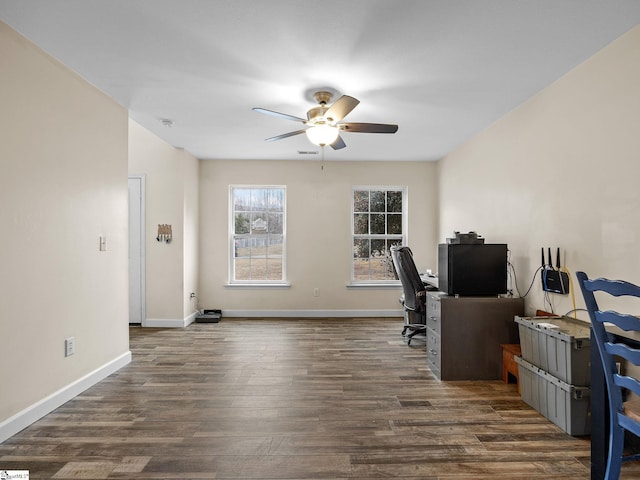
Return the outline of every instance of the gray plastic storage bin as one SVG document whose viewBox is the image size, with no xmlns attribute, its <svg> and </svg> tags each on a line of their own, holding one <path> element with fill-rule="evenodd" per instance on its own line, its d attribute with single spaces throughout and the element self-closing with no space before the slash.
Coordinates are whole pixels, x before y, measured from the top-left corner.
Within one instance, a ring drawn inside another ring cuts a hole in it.
<svg viewBox="0 0 640 480">
<path fill-rule="evenodd" d="M 564 382 L 519 357 L 514 357 L 519 366 L 519 379 L 522 399 L 531 406 L 567 433 L 575 436 L 586 435 L 590 433 L 590 387 L 577 387 Z"/>
<path fill-rule="evenodd" d="M 588 323 L 568 317 L 521 317 L 515 316 L 515 320 L 519 325 L 519 334 L 523 359 L 547 372 L 562 381 L 573 385 L 590 386 L 590 327 Z"/>
</svg>

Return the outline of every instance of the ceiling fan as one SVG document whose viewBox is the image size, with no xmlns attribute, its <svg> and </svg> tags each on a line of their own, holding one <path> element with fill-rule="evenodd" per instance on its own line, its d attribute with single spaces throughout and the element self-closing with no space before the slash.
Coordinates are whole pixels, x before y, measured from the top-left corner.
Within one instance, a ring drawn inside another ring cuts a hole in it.
<svg viewBox="0 0 640 480">
<path fill-rule="evenodd" d="M 341 122 L 360 102 L 353 97 L 344 94 L 330 106 L 327 106 L 334 94 L 327 91 L 318 91 L 312 94 L 318 105 L 307 112 L 307 119 L 294 116 L 258 107 L 253 108 L 254 111 L 302 123 L 307 127 L 295 131 L 268 138 L 265 141 L 274 141 L 305 133 L 310 141 L 316 145 L 323 147 L 329 145 L 335 150 L 347 147 L 339 132 L 370 133 L 395 133 L 398 129 L 397 125 L 388 124 Z"/>
</svg>

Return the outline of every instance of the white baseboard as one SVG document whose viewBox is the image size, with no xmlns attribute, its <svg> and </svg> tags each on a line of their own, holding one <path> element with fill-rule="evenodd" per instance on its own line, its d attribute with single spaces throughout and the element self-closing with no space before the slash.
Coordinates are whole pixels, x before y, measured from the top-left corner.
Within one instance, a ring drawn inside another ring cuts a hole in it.
<svg viewBox="0 0 640 480">
<path fill-rule="evenodd" d="M 350 317 L 361 318 L 366 317 L 370 318 L 379 317 L 403 317 L 403 310 L 394 309 L 392 310 L 222 310 L 222 317 L 245 317 L 249 318 L 258 317 L 265 317 L 269 318 L 280 317 L 319 318 L 343 318 Z"/>
<path fill-rule="evenodd" d="M 131 352 L 129 351 L 111 361 L 54 393 L 0 423 L 0 444 L 6 440 L 57 408 L 107 377 L 118 370 L 131 362 Z"/>
<path fill-rule="evenodd" d="M 195 321 L 196 317 L 199 313 L 200 312 L 194 312 L 192 313 L 184 319 L 185 327 L 189 325 Z"/>
<path fill-rule="evenodd" d="M 402 317 L 404 314 L 402 310 L 223 310 L 222 317 L 267 318 L 287 318 L 291 317 L 310 318 L 349 318 Z M 194 322 L 197 315 L 196 311 L 184 319 L 146 319 L 144 327 L 167 328 L 184 328 Z"/>
<path fill-rule="evenodd" d="M 189 325 L 194 322 L 198 312 L 194 312 L 183 319 L 151 319 L 147 318 L 144 323 L 144 327 L 167 328 L 183 328 Z"/>
</svg>

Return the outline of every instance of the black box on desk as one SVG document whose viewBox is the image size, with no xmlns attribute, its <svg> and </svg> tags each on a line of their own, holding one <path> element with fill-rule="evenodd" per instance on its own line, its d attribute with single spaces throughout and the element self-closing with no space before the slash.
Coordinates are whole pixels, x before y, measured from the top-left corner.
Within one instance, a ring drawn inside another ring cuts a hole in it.
<svg viewBox="0 0 640 480">
<path fill-rule="evenodd" d="M 221 310 L 217 309 L 208 309 L 210 310 L 205 309 L 202 314 L 197 315 L 195 319 L 196 323 L 218 323 L 221 319 Z"/>
<path fill-rule="evenodd" d="M 471 244 L 460 243 L 456 244 L 438 244 L 438 288 L 449 295 L 472 296 L 495 296 L 507 293 L 507 244 Z"/>
</svg>

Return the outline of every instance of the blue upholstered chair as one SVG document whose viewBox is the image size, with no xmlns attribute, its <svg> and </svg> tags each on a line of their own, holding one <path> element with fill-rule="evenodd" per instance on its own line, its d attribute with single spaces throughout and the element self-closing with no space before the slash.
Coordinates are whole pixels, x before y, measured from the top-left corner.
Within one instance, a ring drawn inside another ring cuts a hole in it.
<svg viewBox="0 0 640 480">
<path fill-rule="evenodd" d="M 631 459 L 636 460 L 640 459 L 640 455 L 623 456 L 625 430 L 640 437 L 640 382 L 632 376 L 620 374 L 616 365 L 621 359 L 636 365 L 640 365 L 640 351 L 620 342 L 605 329 L 604 323 L 610 323 L 625 331 L 640 331 L 640 318 L 612 310 L 600 311 L 594 294 L 601 291 L 610 297 L 640 297 L 640 287 L 624 281 L 603 279 L 589 279 L 584 272 L 577 272 L 577 276 L 589 314 L 593 331 L 605 376 L 609 402 L 610 424 L 609 449 L 605 479 L 610 480 L 619 479 L 622 461 Z"/>
</svg>

